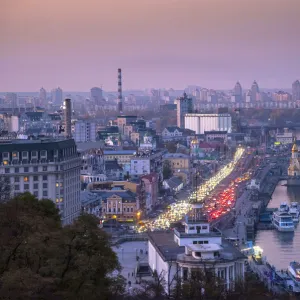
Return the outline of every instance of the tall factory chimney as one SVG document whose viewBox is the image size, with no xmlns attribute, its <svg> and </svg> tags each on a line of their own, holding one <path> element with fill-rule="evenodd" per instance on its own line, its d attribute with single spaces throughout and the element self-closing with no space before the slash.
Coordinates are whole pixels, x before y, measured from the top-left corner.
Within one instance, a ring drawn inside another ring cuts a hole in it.
<svg viewBox="0 0 300 300">
<path fill-rule="evenodd" d="M 70 138 L 72 137 L 71 130 L 71 114 L 72 116 L 71 107 L 71 99 L 65 99 L 64 104 L 65 109 L 64 113 L 65 119 L 65 136 L 66 138 Z"/>
<path fill-rule="evenodd" d="M 120 67 L 118 70 L 118 110 L 120 114 L 123 110 L 122 95 L 122 71 Z"/>
</svg>

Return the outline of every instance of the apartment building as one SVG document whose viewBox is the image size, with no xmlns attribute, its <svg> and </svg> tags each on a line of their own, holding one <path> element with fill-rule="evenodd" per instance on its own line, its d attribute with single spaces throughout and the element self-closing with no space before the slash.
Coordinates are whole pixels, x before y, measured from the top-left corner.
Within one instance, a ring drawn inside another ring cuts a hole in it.
<svg viewBox="0 0 300 300">
<path fill-rule="evenodd" d="M 72 223 L 74 219 L 78 217 L 81 211 L 80 190 L 80 179 L 81 159 L 78 153 L 74 139 L 61 140 L 43 139 L 38 140 L 13 140 L 5 144 L 1 144 L 0 151 L 0 176 L 8 177 L 10 182 L 12 197 L 24 192 L 29 192 L 34 195 L 39 199 L 45 198 L 50 199 L 55 203 L 60 212 L 61 218 L 64 225 Z"/>
</svg>

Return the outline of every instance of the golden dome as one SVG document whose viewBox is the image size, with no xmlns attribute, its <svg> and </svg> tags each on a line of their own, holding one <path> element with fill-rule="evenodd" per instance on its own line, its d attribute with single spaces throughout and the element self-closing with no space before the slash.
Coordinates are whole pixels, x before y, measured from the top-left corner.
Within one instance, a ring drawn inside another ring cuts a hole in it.
<svg viewBox="0 0 300 300">
<path fill-rule="evenodd" d="M 298 152 L 298 148 L 295 142 L 292 148 L 292 152 Z"/>
</svg>

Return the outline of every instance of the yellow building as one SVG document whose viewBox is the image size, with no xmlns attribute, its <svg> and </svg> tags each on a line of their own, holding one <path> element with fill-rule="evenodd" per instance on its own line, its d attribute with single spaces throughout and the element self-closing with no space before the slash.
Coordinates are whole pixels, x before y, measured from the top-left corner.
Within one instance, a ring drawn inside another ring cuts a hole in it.
<svg viewBox="0 0 300 300">
<path fill-rule="evenodd" d="M 300 162 L 298 148 L 295 142 L 292 148 L 292 154 L 289 167 L 288 168 L 288 175 L 291 176 L 299 176 L 300 174 Z"/>
<path fill-rule="evenodd" d="M 173 172 L 184 171 L 190 171 L 191 165 L 191 161 L 190 156 L 185 154 L 179 153 L 167 153 L 169 154 L 164 155 L 164 162 L 165 160 L 169 161 L 171 167 L 173 171 Z"/>
<path fill-rule="evenodd" d="M 102 200 L 101 204 L 102 210 L 102 216 L 104 220 L 113 219 L 120 221 L 136 221 L 139 217 L 139 207 L 137 199 L 136 194 L 129 191 L 119 190 L 112 190 L 110 191 L 106 191 L 101 193 Z"/>
</svg>

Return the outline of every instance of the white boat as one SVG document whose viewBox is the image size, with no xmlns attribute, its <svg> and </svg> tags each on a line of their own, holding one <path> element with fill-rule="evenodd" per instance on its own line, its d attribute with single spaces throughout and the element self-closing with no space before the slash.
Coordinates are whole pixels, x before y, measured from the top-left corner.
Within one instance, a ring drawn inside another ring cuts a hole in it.
<svg viewBox="0 0 300 300">
<path fill-rule="evenodd" d="M 274 211 L 272 218 L 272 223 L 277 230 L 283 232 L 293 232 L 295 228 L 295 227 L 292 216 L 287 212 Z"/>
<path fill-rule="evenodd" d="M 293 261 L 295 262 L 291 262 L 288 268 L 288 272 L 290 276 L 295 283 L 300 284 L 300 266 L 299 262 Z"/>
<path fill-rule="evenodd" d="M 299 221 L 299 217 L 300 213 L 299 210 L 299 206 L 297 202 L 292 202 L 289 209 L 289 213 L 290 213 L 293 219 L 293 222 L 298 223 Z"/>
<path fill-rule="evenodd" d="M 291 202 L 290 206 L 290 210 L 292 208 L 298 210 L 300 213 L 300 206 L 298 202 Z"/>
<path fill-rule="evenodd" d="M 282 202 L 279 207 L 278 211 L 281 212 L 288 212 L 289 211 L 289 207 L 287 203 L 286 202 Z"/>
</svg>

